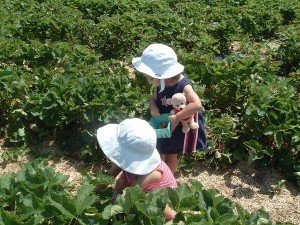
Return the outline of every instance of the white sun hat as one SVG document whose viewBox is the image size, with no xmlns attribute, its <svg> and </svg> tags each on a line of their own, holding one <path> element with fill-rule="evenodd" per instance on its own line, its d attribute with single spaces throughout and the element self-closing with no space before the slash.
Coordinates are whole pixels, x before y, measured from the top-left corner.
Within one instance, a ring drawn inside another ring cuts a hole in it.
<svg viewBox="0 0 300 225">
<path fill-rule="evenodd" d="M 184 66 L 177 62 L 177 56 L 173 49 L 168 46 L 163 44 L 156 43 L 148 46 L 143 52 L 141 57 L 137 57 L 132 59 L 132 64 L 138 71 L 157 79 L 161 79 L 161 92 L 164 88 L 164 79 L 170 78 L 176 76 L 184 71 Z"/>
<path fill-rule="evenodd" d="M 151 127 L 147 121 L 137 118 L 127 119 L 123 121 L 119 124 L 109 124 L 102 127 L 97 130 L 97 139 L 102 150 L 107 157 L 114 163 L 122 169 L 128 172 L 135 174 L 141 175 L 148 174 L 161 164 L 161 159 L 159 154 L 156 148 L 156 142 L 157 138 L 155 130 Z"/>
</svg>

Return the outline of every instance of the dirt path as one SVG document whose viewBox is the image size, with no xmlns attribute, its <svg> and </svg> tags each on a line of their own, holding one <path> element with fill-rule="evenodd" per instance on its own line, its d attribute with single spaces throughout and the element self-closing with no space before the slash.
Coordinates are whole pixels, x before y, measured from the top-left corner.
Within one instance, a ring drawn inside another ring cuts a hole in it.
<svg viewBox="0 0 300 225">
<path fill-rule="evenodd" d="M 250 166 L 240 163 L 234 167 L 236 168 L 227 169 L 222 171 L 204 166 L 197 166 L 194 173 L 190 174 L 181 173 L 178 178 L 179 183 L 185 182 L 190 178 L 200 181 L 206 189 L 215 188 L 225 196 L 233 201 L 238 203 L 244 208 L 251 212 L 261 208 L 268 212 L 273 221 L 290 222 L 296 225 L 300 225 L 300 194 L 296 187 L 286 181 L 279 192 L 275 193 L 272 191 L 272 187 L 277 185 L 280 181 L 284 179 L 282 175 L 273 170 L 267 170 L 254 166 Z M 78 162 L 70 161 L 62 159 L 56 159 L 58 160 L 48 162 L 58 171 L 70 176 L 69 181 L 74 184 L 74 191 L 80 186 L 82 179 L 80 172 L 79 172 L 83 165 L 78 164 Z M 21 164 L 28 162 L 27 157 L 22 157 L 16 162 L 6 164 L 1 161 L 1 144 L 0 146 L 0 174 L 14 172 L 18 171 Z"/>
</svg>

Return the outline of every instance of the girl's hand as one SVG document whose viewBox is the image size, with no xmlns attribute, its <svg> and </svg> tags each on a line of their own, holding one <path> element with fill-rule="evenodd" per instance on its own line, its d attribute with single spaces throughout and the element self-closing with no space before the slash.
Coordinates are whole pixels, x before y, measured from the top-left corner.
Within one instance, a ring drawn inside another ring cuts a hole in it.
<svg viewBox="0 0 300 225">
<path fill-rule="evenodd" d="M 167 204 L 165 207 L 164 212 L 166 219 L 166 221 L 169 221 L 174 219 L 176 215 L 176 212 Z"/>
<path fill-rule="evenodd" d="M 160 116 L 159 110 L 158 107 L 154 106 L 153 105 L 150 109 L 150 111 L 151 115 L 156 117 Z"/>
<path fill-rule="evenodd" d="M 173 132 L 178 125 L 180 121 L 177 120 L 177 116 L 175 115 L 171 115 L 170 114 L 169 119 L 171 123 L 171 132 Z"/>
</svg>

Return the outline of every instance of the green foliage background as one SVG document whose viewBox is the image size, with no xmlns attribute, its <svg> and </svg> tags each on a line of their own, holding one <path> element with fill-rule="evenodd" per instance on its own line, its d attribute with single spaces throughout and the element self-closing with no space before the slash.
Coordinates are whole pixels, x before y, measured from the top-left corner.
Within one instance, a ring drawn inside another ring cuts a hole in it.
<svg viewBox="0 0 300 225">
<path fill-rule="evenodd" d="M 205 109 L 204 113 L 209 144 L 206 150 L 194 154 L 194 160 L 204 160 L 210 163 L 232 163 L 238 160 L 256 161 L 276 167 L 300 185 L 300 46 L 300 4 L 298 0 L 203 0 L 199 1 L 183 0 L 0 0 L 0 136 L 5 139 L 5 147 L 9 147 L 1 156 L 5 161 L 13 160 L 22 154 L 41 154 L 40 143 L 46 140 L 54 141 L 59 147 L 62 154 L 81 160 L 92 161 L 102 159 L 95 138 L 96 129 L 102 125 L 132 117 L 149 118 L 148 100 L 151 90 L 144 77 L 130 70 L 132 57 L 140 55 L 145 47 L 154 42 L 164 43 L 174 48 L 181 63 L 185 65 L 187 76 L 192 79 L 194 88 L 201 98 Z M 162 224 L 164 220 L 162 213 L 163 206 L 167 201 L 178 213 L 174 224 L 272 224 L 263 210 L 251 214 L 221 196 L 214 190 L 205 190 L 199 183 L 192 181 L 176 190 L 165 190 L 145 195 L 139 188 L 128 189 L 114 201 L 110 188 L 97 195 L 93 192 L 95 183 L 112 184 L 111 178 L 100 174 L 95 178 L 86 178 L 75 196 L 71 196 L 67 184 L 67 177 L 56 173 L 43 162 L 37 161 L 25 165 L 17 174 L 5 174 L 0 176 L 0 224 Z M 115 217 L 120 213 L 124 216 L 122 222 Z M 187 169 L 187 163 L 182 165 Z"/>
<path fill-rule="evenodd" d="M 231 163 L 237 160 L 246 160 L 250 163 L 256 160 L 278 167 L 296 182 L 300 182 L 300 125 L 299 70 L 300 54 L 300 3 L 296 0 L 268 0 L 264 1 L 250 0 L 221 1 L 213 0 L 198 1 L 184 0 L 159 0 L 155 1 L 125 0 L 2 0 L 0 10 L 0 102 L 1 134 L 5 139 L 8 146 L 32 146 L 46 139 L 54 140 L 67 155 L 77 154 L 89 161 L 97 155 L 95 137 L 96 129 L 106 123 L 117 122 L 129 117 L 141 117 L 149 120 L 148 101 L 151 88 L 142 76 L 128 71 L 132 57 L 139 55 L 146 46 L 155 42 L 167 44 L 176 50 L 180 62 L 186 66 L 186 75 L 194 81 L 193 85 L 203 102 L 209 143 L 206 151 L 197 153 L 209 162 L 224 162 Z"/>
</svg>

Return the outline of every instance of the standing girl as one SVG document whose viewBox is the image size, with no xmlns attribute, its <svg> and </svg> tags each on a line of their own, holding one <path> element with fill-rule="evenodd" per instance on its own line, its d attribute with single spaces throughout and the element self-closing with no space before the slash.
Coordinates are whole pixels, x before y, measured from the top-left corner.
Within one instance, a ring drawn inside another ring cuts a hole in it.
<svg viewBox="0 0 300 225">
<path fill-rule="evenodd" d="M 200 150 L 205 148 L 207 143 L 206 141 L 204 121 L 200 110 L 202 107 L 201 102 L 199 97 L 193 89 L 188 78 L 183 75 L 184 66 L 177 62 L 177 56 L 173 49 L 163 44 L 150 44 L 143 52 L 142 57 L 133 58 L 132 63 L 137 70 L 147 76 L 150 83 L 157 87 L 150 100 L 150 112 L 152 116 L 158 116 L 163 113 L 169 113 L 174 108 L 168 104 L 168 100 L 176 93 L 184 93 L 188 102 L 186 107 L 175 115 L 170 115 L 171 127 L 172 133 L 171 138 L 159 138 L 157 142 L 157 148 L 162 157 L 173 173 L 175 173 L 178 163 L 178 154 L 181 153 L 193 152 L 197 149 Z M 182 126 L 180 122 L 184 119 L 193 116 L 196 122 L 198 122 L 199 129 L 190 129 L 190 131 L 186 133 L 182 133 Z"/>
</svg>

